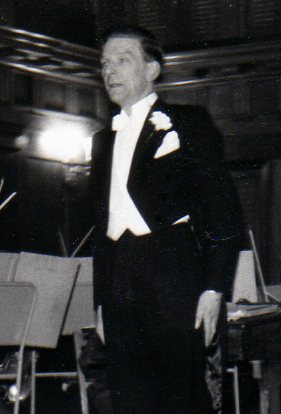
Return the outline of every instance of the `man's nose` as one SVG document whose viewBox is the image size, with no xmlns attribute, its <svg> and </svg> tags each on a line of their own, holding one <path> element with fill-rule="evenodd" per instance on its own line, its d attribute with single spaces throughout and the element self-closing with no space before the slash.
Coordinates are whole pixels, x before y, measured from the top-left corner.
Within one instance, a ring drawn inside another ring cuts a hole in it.
<svg viewBox="0 0 281 414">
<path fill-rule="evenodd" d="M 103 69 L 103 73 L 108 76 L 109 75 L 116 73 L 117 71 L 116 65 L 113 63 L 108 63 Z"/>
</svg>

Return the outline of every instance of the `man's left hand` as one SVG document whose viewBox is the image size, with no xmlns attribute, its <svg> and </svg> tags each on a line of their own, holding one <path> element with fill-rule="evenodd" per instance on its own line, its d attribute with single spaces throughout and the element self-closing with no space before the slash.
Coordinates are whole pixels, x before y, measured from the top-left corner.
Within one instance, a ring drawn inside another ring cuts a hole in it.
<svg viewBox="0 0 281 414">
<path fill-rule="evenodd" d="M 205 346 L 209 346 L 211 343 L 216 331 L 219 314 L 220 314 L 221 300 L 222 295 L 219 293 L 214 291 L 210 291 L 206 290 L 201 295 L 198 302 L 196 314 L 195 325 L 195 329 L 199 329 L 203 322 Z"/>
</svg>

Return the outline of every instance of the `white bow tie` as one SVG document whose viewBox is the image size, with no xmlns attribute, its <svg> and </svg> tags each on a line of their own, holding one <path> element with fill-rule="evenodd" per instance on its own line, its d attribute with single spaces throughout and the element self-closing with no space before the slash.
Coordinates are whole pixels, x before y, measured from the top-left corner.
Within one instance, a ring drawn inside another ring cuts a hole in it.
<svg viewBox="0 0 281 414">
<path fill-rule="evenodd" d="M 121 112 L 121 113 L 117 115 L 112 118 L 112 130 L 115 131 L 119 131 L 123 129 L 129 124 L 130 120 L 128 116 L 127 116 L 125 112 Z"/>
</svg>

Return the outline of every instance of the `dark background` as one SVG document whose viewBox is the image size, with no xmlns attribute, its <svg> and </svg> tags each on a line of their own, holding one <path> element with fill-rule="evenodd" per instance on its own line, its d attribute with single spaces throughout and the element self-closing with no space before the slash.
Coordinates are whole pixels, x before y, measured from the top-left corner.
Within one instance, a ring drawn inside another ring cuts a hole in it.
<svg viewBox="0 0 281 414">
<path fill-rule="evenodd" d="M 192 45 L 202 46 L 207 43 L 218 41 L 235 42 L 264 39 L 281 33 L 280 22 L 280 0 L 150 0 L 116 0 L 112 1 L 96 0 L 1 0 L 2 10 L 2 22 L 14 25 L 16 27 L 68 40 L 77 43 L 93 47 L 97 46 L 100 35 L 103 31 L 113 26 L 125 23 L 141 25 L 147 27 L 154 32 L 168 51 L 183 50 Z"/>
</svg>

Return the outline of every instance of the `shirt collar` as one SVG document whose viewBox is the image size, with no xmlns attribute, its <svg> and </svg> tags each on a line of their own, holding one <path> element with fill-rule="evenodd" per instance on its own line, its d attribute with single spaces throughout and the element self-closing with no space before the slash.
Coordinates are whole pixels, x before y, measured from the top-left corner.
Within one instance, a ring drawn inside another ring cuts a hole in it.
<svg viewBox="0 0 281 414">
<path fill-rule="evenodd" d="M 155 102 L 157 99 L 157 94 L 154 92 L 153 92 L 133 105 L 131 109 L 131 113 L 130 117 L 134 117 L 137 114 L 149 111 L 151 107 Z"/>
<path fill-rule="evenodd" d="M 146 116 L 150 109 L 157 99 L 158 98 L 157 93 L 153 92 L 133 105 L 131 108 L 131 112 L 130 116 L 122 109 L 120 113 L 112 118 L 112 130 L 114 131 L 118 131 L 122 129 L 127 126 L 131 119 L 138 118 L 144 115 Z"/>
</svg>

